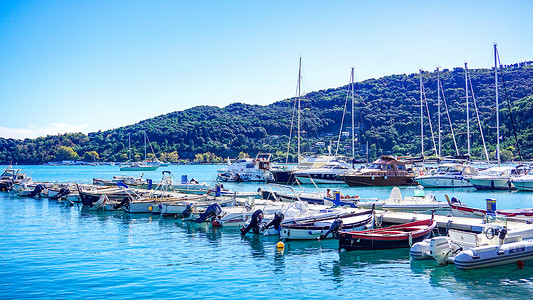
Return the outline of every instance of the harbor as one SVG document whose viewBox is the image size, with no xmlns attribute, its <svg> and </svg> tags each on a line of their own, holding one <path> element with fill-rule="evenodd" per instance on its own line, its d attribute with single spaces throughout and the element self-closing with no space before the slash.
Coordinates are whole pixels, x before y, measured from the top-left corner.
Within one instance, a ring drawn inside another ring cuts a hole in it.
<svg viewBox="0 0 533 300">
<path fill-rule="evenodd" d="M 241 234 L 239 226 L 213 226 L 209 222 L 197 223 L 151 213 L 129 213 L 122 211 L 92 211 L 79 204 L 42 198 L 19 197 L 2 192 L 0 204 L 6 213 L 2 219 L 4 259 L 4 268 L 0 271 L 7 280 L 3 294 L 9 298 L 22 293 L 32 296 L 73 297 L 97 297 L 104 295 L 119 298 L 130 298 L 127 293 L 146 298 L 168 298 L 176 296 L 198 298 L 229 297 L 239 290 L 241 297 L 267 298 L 272 296 L 267 291 L 276 286 L 274 295 L 292 298 L 295 294 L 294 282 L 298 282 L 297 292 L 307 298 L 323 298 L 324 294 L 335 297 L 358 295 L 362 291 L 371 298 L 389 294 L 399 298 L 421 298 L 420 293 L 439 299 L 463 297 L 470 298 L 490 298 L 495 285 L 499 287 L 498 297 L 528 297 L 533 276 L 530 261 L 520 270 L 516 264 L 472 270 L 459 270 L 452 264 L 438 266 L 434 260 L 416 260 L 411 258 L 408 248 L 381 250 L 339 251 L 339 243 L 337 239 L 315 240 L 284 240 L 284 248 L 278 248 L 279 235 Z M 487 198 L 497 199 L 498 209 L 533 207 L 533 193 L 518 191 L 479 191 L 474 188 L 453 189 L 426 189 L 426 193 L 434 193 L 438 201 L 445 201 L 445 194 L 467 201 L 471 207 L 485 208 Z M 90 183 L 93 178 L 110 178 L 120 173 L 117 166 L 19 166 L 36 181 L 46 181 Z M 189 177 L 216 187 L 217 165 L 172 165 L 164 169 L 175 174 L 185 174 Z M 435 215 L 438 228 L 477 231 L 483 226 L 483 218 L 469 219 Z M 376 211 L 376 219 L 383 223 L 398 224 L 431 218 L 431 214 Z M 337 185 L 329 187 L 347 194 L 387 199 L 393 187 L 350 187 Z M 269 188 L 267 183 L 248 183 L 225 182 L 224 187 L 232 191 L 251 192 Z M 145 178 L 152 178 L 156 183 L 162 172 L 151 171 L 143 173 Z M 400 188 L 403 195 L 411 195 L 417 188 L 409 186 Z M 507 222 L 508 230 L 525 225 Z M 396 296 L 403 289 L 402 296 Z"/>
</svg>

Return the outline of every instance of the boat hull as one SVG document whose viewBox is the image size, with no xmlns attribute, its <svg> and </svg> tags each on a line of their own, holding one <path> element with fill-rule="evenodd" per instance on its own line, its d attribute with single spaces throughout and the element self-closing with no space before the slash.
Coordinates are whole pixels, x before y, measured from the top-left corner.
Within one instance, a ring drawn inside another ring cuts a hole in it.
<svg viewBox="0 0 533 300">
<path fill-rule="evenodd" d="M 429 237 L 431 233 L 431 231 L 425 233 L 414 235 L 409 240 L 409 236 L 400 238 L 374 237 L 367 238 L 363 238 L 357 235 L 346 233 L 341 233 L 339 239 L 339 249 L 344 249 L 348 251 L 361 250 L 376 250 L 387 249 L 406 248 L 410 247 L 415 243 L 420 242 Z"/>
<path fill-rule="evenodd" d="M 470 182 L 476 189 L 481 190 L 516 190 L 516 188 L 510 179 L 504 178 L 506 179 L 476 179 L 472 178 L 468 180 L 470 181 Z"/>
<path fill-rule="evenodd" d="M 275 183 L 286 184 L 291 184 L 296 182 L 296 178 L 293 173 L 295 171 L 291 170 L 273 170 L 272 172 L 271 170 L 273 180 Z"/>
<path fill-rule="evenodd" d="M 416 185 L 417 183 L 412 175 L 400 176 L 388 176 L 366 175 L 346 175 L 342 177 L 345 183 L 350 186 L 397 186 L 412 185 Z"/>
<path fill-rule="evenodd" d="M 468 180 L 461 176 L 448 177 L 436 176 L 421 176 L 414 179 L 421 185 L 426 188 L 455 188 L 470 187 L 474 187 Z"/>
<path fill-rule="evenodd" d="M 498 246 L 486 246 L 473 248 L 459 253 L 454 259 L 455 266 L 460 269 L 473 269 L 498 266 L 509 264 L 515 264 L 521 261 L 533 260 L 533 241 L 523 241 L 519 242 L 511 243 Z"/>
</svg>

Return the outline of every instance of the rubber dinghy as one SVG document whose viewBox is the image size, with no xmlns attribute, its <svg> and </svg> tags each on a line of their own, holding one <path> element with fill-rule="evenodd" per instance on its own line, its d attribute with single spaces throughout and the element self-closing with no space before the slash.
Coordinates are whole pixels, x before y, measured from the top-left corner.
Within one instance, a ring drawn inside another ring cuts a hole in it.
<svg viewBox="0 0 533 300">
<path fill-rule="evenodd" d="M 374 229 L 363 231 L 339 231 L 339 249 L 343 249 L 348 251 L 357 250 L 367 250 L 390 249 L 411 247 L 414 243 L 422 241 L 430 236 L 437 223 L 432 215 L 431 219 L 423 220 L 399 225 L 391 226 L 386 228 Z"/>
</svg>

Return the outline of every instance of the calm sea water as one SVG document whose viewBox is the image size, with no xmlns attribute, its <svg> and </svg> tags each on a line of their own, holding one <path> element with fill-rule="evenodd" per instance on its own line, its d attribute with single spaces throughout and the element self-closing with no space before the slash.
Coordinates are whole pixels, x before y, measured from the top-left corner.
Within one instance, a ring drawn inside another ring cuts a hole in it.
<svg viewBox="0 0 533 300">
<path fill-rule="evenodd" d="M 68 298 L 99 299 L 106 297 L 117 299 L 152 298 L 264 299 L 269 298 L 308 299 L 343 298 L 444 299 L 533 298 L 533 263 L 527 263 L 522 271 L 512 266 L 466 271 L 457 270 L 454 266 L 437 267 L 433 261 L 411 261 L 407 249 L 339 253 L 334 240 L 323 242 L 287 242 L 283 252 L 276 249 L 277 237 L 249 236 L 241 237 L 238 228 L 213 228 L 205 224 L 195 224 L 158 216 L 86 211 L 80 206 L 68 206 L 58 201 L 21 198 L 0 193 L 0 295 L 1 299 L 24 298 Z M 93 177 L 108 178 L 118 174 L 130 174 L 138 177 L 142 172 L 120 172 L 118 166 L 22 166 L 24 172 L 31 174 L 35 181 L 90 182 Z M 477 192 L 473 189 L 428 191 L 444 202 L 444 194 L 453 195 L 473 206 L 484 207 L 485 198 L 496 198 L 500 208 L 533 207 L 533 193 L 515 192 Z M 182 174 L 212 183 L 218 166 L 183 166 L 179 165 L 144 173 L 144 177 L 160 180 L 162 170 L 171 170 L 179 181 Z M 387 197 L 391 188 L 350 188 L 338 186 L 343 193 L 356 194 L 362 197 Z M 261 184 L 225 184 L 228 188 L 245 191 L 257 190 Z M 403 195 L 412 195 L 412 188 L 402 188 Z"/>
</svg>

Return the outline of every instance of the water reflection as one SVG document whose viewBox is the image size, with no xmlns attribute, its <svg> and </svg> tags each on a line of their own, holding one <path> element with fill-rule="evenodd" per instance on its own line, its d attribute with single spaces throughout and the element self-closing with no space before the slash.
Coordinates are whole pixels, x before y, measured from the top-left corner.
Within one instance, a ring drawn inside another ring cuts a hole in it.
<svg viewBox="0 0 533 300">
<path fill-rule="evenodd" d="M 529 299 L 533 298 L 533 262 L 526 262 L 526 267 L 523 269 L 518 269 L 516 265 L 512 264 L 503 266 L 470 270 L 459 270 L 453 265 L 441 266 L 437 266 L 434 260 L 426 260 L 422 261 L 414 260 L 411 263 L 411 270 L 416 274 L 421 274 L 428 278 L 429 284 L 434 287 L 443 288 L 447 289 L 452 294 L 462 298 L 512 298 Z"/>
</svg>

